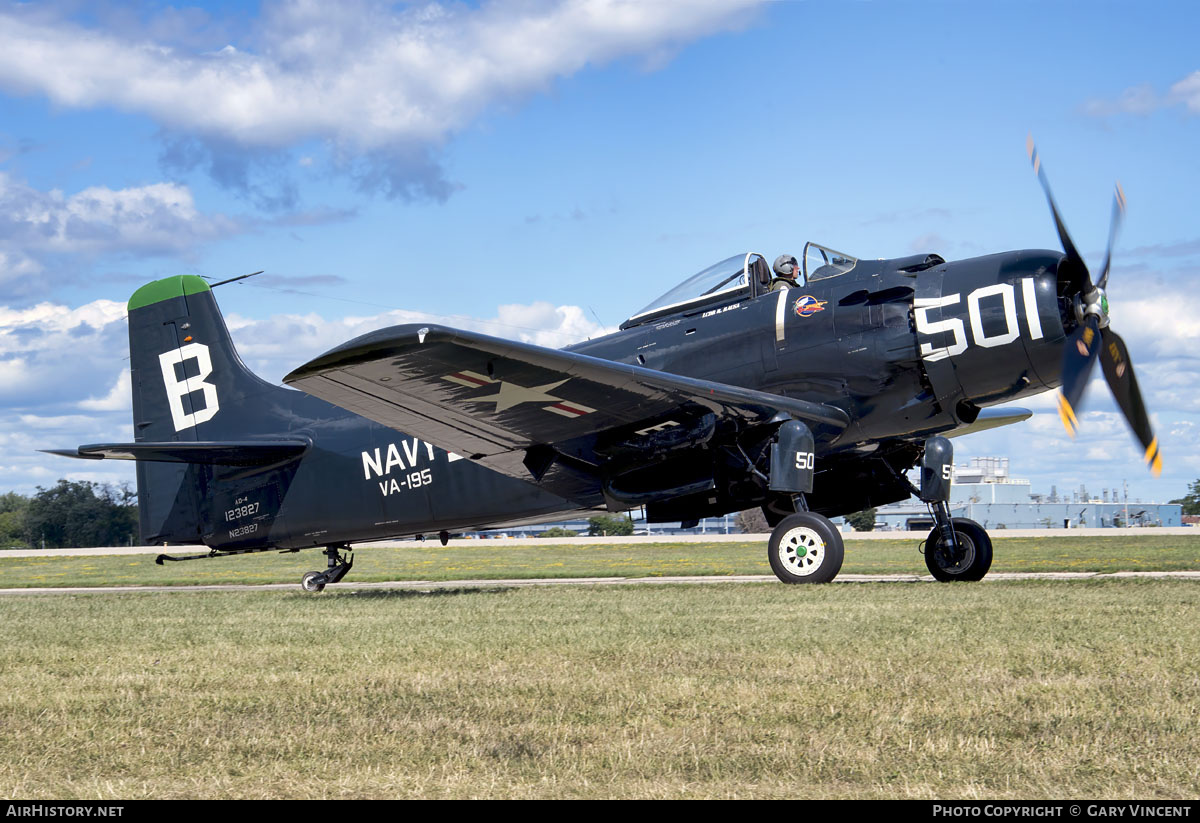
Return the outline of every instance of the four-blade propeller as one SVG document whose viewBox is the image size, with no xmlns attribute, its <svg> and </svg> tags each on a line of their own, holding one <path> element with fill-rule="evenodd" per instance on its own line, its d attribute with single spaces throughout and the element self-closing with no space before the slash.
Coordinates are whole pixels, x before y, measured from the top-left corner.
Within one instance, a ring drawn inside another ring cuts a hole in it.
<svg viewBox="0 0 1200 823">
<path fill-rule="evenodd" d="M 1099 278 L 1094 283 L 1086 265 L 1072 241 L 1058 210 L 1036 148 L 1031 136 L 1027 139 L 1027 149 L 1031 162 L 1048 201 L 1065 255 L 1058 275 L 1069 282 L 1067 294 L 1074 296 L 1078 326 L 1068 338 L 1064 347 L 1061 391 L 1058 397 L 1059 414 L 1068 432 L 1073 436 L 1079 427 L 1076 412 L 1095 363 L 1099 358 L 1105 379 L 1129 425 L 1145 450 L 1144 459 L 1156 476 L 1161 473 L 1162 465 L 1157 440 L 1154 436 L 1124 341 L 1109 326 L 1108 302 L 1105 290 L 1108 281 L 1113 246 L 1125 209 L 1125 196 L 1118 183 L 1115 190 L 1108 242 Z"/>
</svg>

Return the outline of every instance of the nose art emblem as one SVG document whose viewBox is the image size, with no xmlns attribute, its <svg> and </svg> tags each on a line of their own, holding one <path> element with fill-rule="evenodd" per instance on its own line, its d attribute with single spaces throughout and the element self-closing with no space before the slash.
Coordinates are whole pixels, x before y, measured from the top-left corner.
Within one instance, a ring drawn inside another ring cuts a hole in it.
<svg viewBox="0 0 1200 823">
<path fill-rule="evenodd" d="M 795 314 L 801 317 L 807 317 L 818 312 L 823 311 L 827 301 L 821 301 L 810 295 L 803 295 L 797 299 L 794 305 L 794 310 Z"/>
</svg>

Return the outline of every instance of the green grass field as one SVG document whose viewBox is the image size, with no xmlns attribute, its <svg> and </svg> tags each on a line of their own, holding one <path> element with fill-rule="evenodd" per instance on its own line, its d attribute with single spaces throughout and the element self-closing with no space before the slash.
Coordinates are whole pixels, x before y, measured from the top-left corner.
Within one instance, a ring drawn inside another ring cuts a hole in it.
<svg viewBox="0 0 1200 823">
<path fill-rule="evenodd" d="M 484 579 L 546 577 L 769 574 L 765 543 L 618 544 L 519 546 L 491 539 L 466 548 L 445 548 L 435 543 L 407 542 L 392 548 L 368 548 L 359 551 L 349 580 L 360 581 Z M 292 554 L 263 554 L 155 566 L 152 555 L 99 557 L 17 558 L 0 556 L 0 576 L 4 587 L 28 587 L 298 582 L 305 570 L 324 568 L 325 558 L 316 550 Z M 995 551 L 994 571 L 1171 571 L 1200 569 L 1200 536 L 1147 535 L 1093 538 L 1005 538 L 994 535 Z M 847 540 L 843 573 L 927 573 L 915 539 L 910 541 Z M 196 551 L 184 548 L 179 553 Z"/>
<path fill-rule="evenodd" d="M 982 585 L 726 586 L 462 590 L 428 593 L 377 590 L 154 593 L 1 597 L 0 613 L 10 640 L 0 664 L 0 792 L 12 798 L 628 797 L 1200 798 L 1200 631 L 1200 580 L 1108 580 L 1074 582 L 1016 581 Z M 769 573 L 762 544 L 512 545 L 490 540 L 463 550 L 415 543 L 359 552 L 352 580 L 377 580 Z M 316 552 L 154 565 L 152 556 L 0 559 L 7 586 L 289 582 L 324 559 Z M 1148 534 L 1134 538 L 998 538 L 995 571 L 1200 570 L 1200 538 Z M 924 573 L 915 542 L 849 541 L 844 572 Z"/>
<path fill-rule="evenodd" d="M 789 586 L 766 584 L 453 591 L 435 594 L 388 591 L 150 593 L 0 597 L 0 613 L 9 641 L 0 665 L 0 792 L 22 798 L 615 797 L 1185 798 L 1200 797 L 1200 584 L 1192 580 L 1110 580 L 1074 582 L 1023 581 L 973 585 Z"/>
</svg>

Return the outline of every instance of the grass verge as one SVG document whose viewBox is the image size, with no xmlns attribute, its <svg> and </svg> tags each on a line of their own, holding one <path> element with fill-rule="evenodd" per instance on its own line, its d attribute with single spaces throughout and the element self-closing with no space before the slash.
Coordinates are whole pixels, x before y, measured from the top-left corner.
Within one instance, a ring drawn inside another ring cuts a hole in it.
<svg viewBox="0 0 1200 823">
<path fill-rule="evenodd" d="M 351 590 L 312 597 L 290 591 L 5 598 L 0 611 L 11 641 L 0 663 L 0 785 L 10 798 L 240 797 L 603 797 L 1196 798 L 1200 793 L 1195 764 L 1200 761 L 1200 586 L 1188 581 L 1112 580 L 1070 583 L 1016 582 L 984 586 L 638 587 L 413 593 Z"/>
</svg>

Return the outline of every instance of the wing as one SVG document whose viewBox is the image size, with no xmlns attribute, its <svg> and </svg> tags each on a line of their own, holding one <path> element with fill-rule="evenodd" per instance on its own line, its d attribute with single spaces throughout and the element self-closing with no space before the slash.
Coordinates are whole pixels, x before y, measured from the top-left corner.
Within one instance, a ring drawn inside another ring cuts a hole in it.
<svg viewBox="0 0 1200 823">
<path fill-rule="evenodd" d="M 976 418 L 972 423 L 944 433 L 945 437 L 952 438 L 957 437 L 1024 421 L 1030 418 L 1034 412 L 1027 409 L 1015 407 L 1007 407 L 1003 408 L 990 408 L 981 410 Z"/>
<path fill-rule="evenodd" d="M 835 438 L 849 423 L 847 414 L 839 408 L 640 367 L 444 327 L 407 325 L 384 329 L 350 341 L 290 373 L 284 382 L 333 404 L 455 452 L 509 476 L 534 481 L 571 500 L 594 500 L 605 477 L 612 475 L 622 461 L 647 460 L 657 450 L 706 443 L 716 426 L 728 420 L 747 427 L 793 418 L 807 422 L 819 438 Z"/>
</svg>

